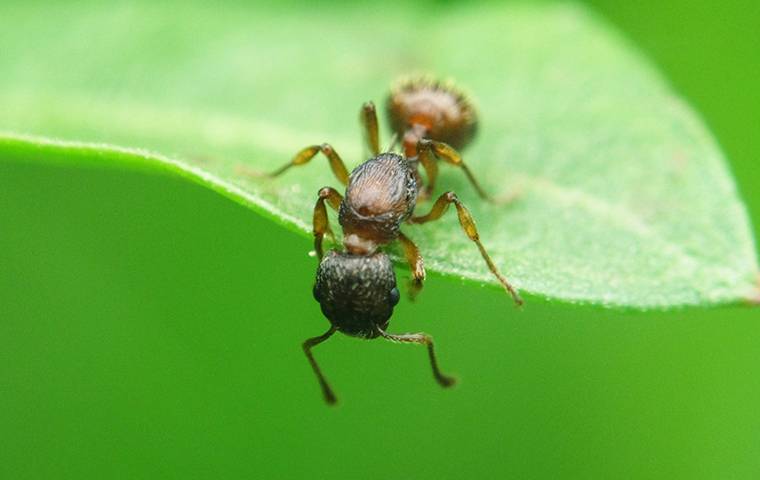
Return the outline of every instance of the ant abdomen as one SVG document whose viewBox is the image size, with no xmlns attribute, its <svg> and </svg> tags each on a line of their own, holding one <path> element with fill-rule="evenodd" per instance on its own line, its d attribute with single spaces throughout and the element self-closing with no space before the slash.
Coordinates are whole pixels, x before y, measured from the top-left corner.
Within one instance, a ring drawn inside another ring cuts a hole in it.
<svg viewBox="0 0 760 480">
<path fill-rule="evenodd" d="M 477 116 L 473 106 L 466 96 L 451 85 L 425 78 L 413 78 L 400 81 L 392 89 L 387 101 L 386 107 L 391 128 L 404 142 L 408 157 L 415 156 L 412 150 L 420 139 L 425 138 L 446 143 L 456 149 L 463 149 L 472 139 L 477 129 Z"/>
</svg>

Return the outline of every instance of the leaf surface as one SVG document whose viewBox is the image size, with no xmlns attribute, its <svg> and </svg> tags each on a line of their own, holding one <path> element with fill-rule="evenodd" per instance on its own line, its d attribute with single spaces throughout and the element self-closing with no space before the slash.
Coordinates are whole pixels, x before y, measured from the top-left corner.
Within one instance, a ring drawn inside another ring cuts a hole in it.
<svg viewBox="0 0 760 480">
<path fill-rule="evenodd" d="M 181 173 L 307 234 L 317 190 L 324 185 L 339 186 L 322 157 L 271 182 L 253 178 L 244 172 L 272 170 L 286 162 L 302 146 L 329 141 L 352 168 L 366 159 L 358 123 L 359 104 L 371 99 L 382 106 L 389 84 L 402 73 L 427 72 L 456 79 L 474 98 L 481 120 L 478 139 L 462 153 L 476 175 L 494 196 L 519 195 L 516 201 L 506 207 L 483 204 L 458 170 L 442 165 L 438 191 L 455 190 L 473 213 L 485 245 L 500 268 L 524 291 L 548 298 L 642 308 L 734 302 L 757 295 L 757 259 L 747 217 L 719 147 L 694 112 L 677 97 L 652 67 L 615 31 L 580 6 L 570 4 L 530 6 L 468 6 L 446 10 L 426 4 L 365 7 L 344 5 L 315 9 L 240 5 L 224 9 L 189 2 L 181 9 L 146 2 L 114 5 L 5 2 L 1 7 L 0 54 L 0 150 L 31 158 L 164 169 Z M 420 245 L 428 270 L 494 283 L 476 248 L 462 233 L 453 212 L 435 224 L 405 227 L 408 234 Z M 383 145 L 389 141 L 388 128 L 382 128 Z"/>
</svg>

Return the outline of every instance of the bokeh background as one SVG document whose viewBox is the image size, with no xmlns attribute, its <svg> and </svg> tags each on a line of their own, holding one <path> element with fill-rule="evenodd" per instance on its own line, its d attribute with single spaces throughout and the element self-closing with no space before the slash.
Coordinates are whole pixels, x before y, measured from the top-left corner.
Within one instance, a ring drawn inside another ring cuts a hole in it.
<svg viewBox="0 0 760 480">
<path fill-rule="evenodd" d="M 441 364 L 463 378 L 457 390 L 442 392 L 432 383 L 422 349 L 340 337 L 318 348 L 316 353 L 344 403 L 337 409 L 325 408 L 298 343 L 326 326 L 310 296 L 315 261 L 306 255 L 310 242 L 207 190 L 175 178 L 107 170 L 36 165 L 5 157 L 0 169 L 0 478 L 225 478 L 246 476 L 288 478 L 459 478 L 464 477 L 573 478 L 756 478 L 760 472 L 760 312 L 740 307 L 639 313 L 532 301 L 526 311 L 504 318 L 505 300 L 488 288 L 432 276 L 418 305 L 400 304 L 394 324 L 433 332 L 441 348 Z M 698 110 L 723 146 L 758 235 L 760 231 L 759 115 L 760 7 L 752 2 L 646 2 L 594 1 L 590 5 L 620 28 L 655 61 L 674 86 Z"/>
</svg>

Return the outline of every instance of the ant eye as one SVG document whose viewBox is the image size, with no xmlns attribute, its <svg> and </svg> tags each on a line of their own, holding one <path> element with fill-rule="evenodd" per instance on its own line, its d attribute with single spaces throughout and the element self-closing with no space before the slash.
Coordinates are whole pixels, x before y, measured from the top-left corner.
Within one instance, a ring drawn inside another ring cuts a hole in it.
<svg viewBox="0 0 760 480">
<path fill-rule="evenodd" d="M 398 288 L 394 287 L 390 292 L 390 302 L 392 306 L 394 306 L 398 303 L 400 298 L 400 294 Z"/>
<path fill-rule="evenodd" d="M 314 299 L 318 302 L 321 302 L 320 296 L 318 291 L 317 289 L 317 285 L 315 284 L 312 291 Z"/>
</svg>

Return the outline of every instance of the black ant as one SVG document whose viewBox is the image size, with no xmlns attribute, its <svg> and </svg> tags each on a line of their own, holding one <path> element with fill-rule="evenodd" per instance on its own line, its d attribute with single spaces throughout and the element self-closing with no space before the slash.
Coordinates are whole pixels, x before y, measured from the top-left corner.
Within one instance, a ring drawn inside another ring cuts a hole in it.
<svg viewBox="0 0 760 480">
<path fill-rule="evenodd" d="M 421 183 L 416 164 L 421 163 L 427 174 L 427 192 L 432 191 L 437 173 L 434 156 L 462 168 L 481 196 L 486 196 L 462 161 L 455 148 L 463 147 L 473 135 L 476 123 L 474 111 L 462 95 L 435 82 L 404 82 L 392 91 L 387 105 L 393 130 L 402 136 L 406 156 L 390 152 L 380 153 L 377 114 L 371 101 L 364 104 L 360 115 L 370 150 L 374 156 L 357 167 L 349 174 L 341 158 L 329 144 L 313 145 L 299 151 L 292 161 L 270 175 L 277 176 L 292 166 L 306 164 L 320 152 L 325 155 L 337 179 L 346 186 L 345 197 L 331 187 L 320 188 L 313 216 L 314 245 L 319 262 L 313 294 L 331 325 L 327 333 L 304 341 L 303 349 L 319 381 L 326 401 L 331 405 L 337 400 L 310 351 L 338 331 L 348 335 L 368 339 L 382 337 L 391 341 L 426 345 L 435 379 L 443 388 L 455 384 L 454 378 L 443 374 L 438 368 L 432 338 L 424 333 L 391 334 L 386 331 L 394 308 L 400 296 L 391 259 L 379 248 L 398 239 L 413 275 L 413 291 L 421 288 L 426 274 L 418 247 L 399 229 L 403 223 L 421 224 L 439 219 L 451 204 L 455 206 L 462 229 L 477 246 L 488 267 L 519 306 L 523 302 L 517 292 L 495 266 L 481 242 L 473 218 L 454 192 L 446 192 L 437 199 L 427 215 L 413 216 Z M 338 211 L 345 251 L 331 250 L 324 256 L 322 244 L 325 234 L 332 234 L 328 221 L 326 204 Z"/>
</svg>

